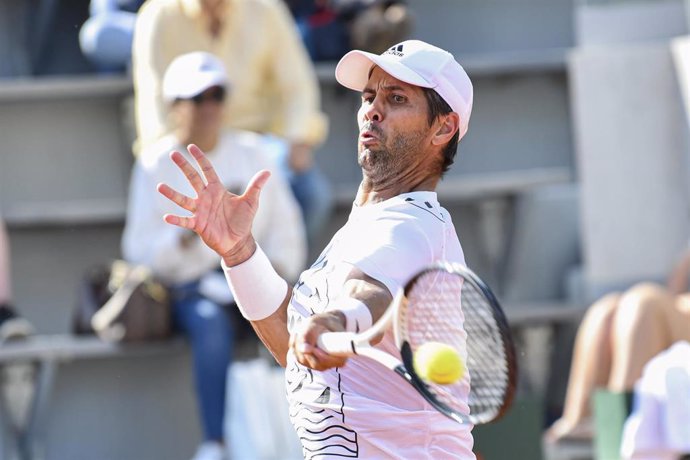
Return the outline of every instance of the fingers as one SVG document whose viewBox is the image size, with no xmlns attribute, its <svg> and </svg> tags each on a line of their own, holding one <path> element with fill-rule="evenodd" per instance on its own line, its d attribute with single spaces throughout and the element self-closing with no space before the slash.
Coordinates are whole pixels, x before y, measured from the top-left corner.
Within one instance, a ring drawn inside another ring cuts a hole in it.
<svg viewBox="0 0 690 460">
<path fill-rule="evenodd" d="M 346 364 L 347 358 L 338 356 L 331 355 L 317 347 L 316 343 L 321 333 L 333 330 L 329 328 L 323 318 L 316 318 L 312 317 L 304 323 L 302 327 L 295 332 L 290 338 L 289 344 L 298 362 L 303 365 L 315 370 L 324 370 L 335 367 L 341 367 Z"/>
<path fill-rule="evenodd" d="M 320 349 L 314 345 L 308 343 L 297 337 L 294 341 L 293 351 L 298 362 L 303 365 L 315 370 L 323 371 L 335 367 L 341 367 L 345 365 L 347 360 L 346 358 L 331 355 Z"/>
<path fill-rule="evenodd" d="M 162 183 L 157 186 L 158 192 L 182 208 L 193 213 L 196 211 L 196 201 L 193 199 L 173 189 L 166 184 Z"/>
<path fill-rule="evenodd" d="M 321 371 L 336 367 L 343 367 L 346 363 L 346 358 L 332 356 L 328 354 L 316 347 L 305 347 L 300 351 L 295 353 L 297 360 L 299 363 L 312 369 Z"/>
<path fill-rule="evenodd" d="M 211 163 L 206 156 L 199 147 L 194 144 L 190 144 L 187 148 L 189 152 L 195 159 L 199 165 L 205 178 L 208 183 L 219 183 L 220 180 L 215 171 Z"/>
<path fill-rule="evenodd" d="M 195 200 L 191 199 L 191 198 L 176 191 L 166 184 L 158 184 L 157 189 L 161 194 L 175 203 L 179 206 L 191 212 L 195 212 L 196 208 Z M 164 214 L 164 221 L 170 224 L 189 229 L 194 229 L 195 221 L 193 217 L 186 217 L 169 214 Z"/>
<path fill-rule="evenodd" d="M 163 218 L 165 222 L 174 225 L 184 228 L 192 230 L 194 229 L 195 222 L 192 217 L 187 217 L 179 216 L 171 214 L 164 214 Z"/>
<path fill-rule="evenodd" d="M 249 202 L 254 203 L 258 203 L 259 198 L 261 190 L 264 186 L 268 180 L 271 174 L 268 170 L 261 170 L 255 174 L 249 182 L 244 192 L 244 196 Z"/>
<path fill-rule="evenodd" d="M 197 171 L 187 160 L 182 154 L 176 151 L 170 153 L 170 157 L 175 164 L 180 168 L 196 192 L 199 193 L 205 187 L 205 183 Z"/>
</svg>

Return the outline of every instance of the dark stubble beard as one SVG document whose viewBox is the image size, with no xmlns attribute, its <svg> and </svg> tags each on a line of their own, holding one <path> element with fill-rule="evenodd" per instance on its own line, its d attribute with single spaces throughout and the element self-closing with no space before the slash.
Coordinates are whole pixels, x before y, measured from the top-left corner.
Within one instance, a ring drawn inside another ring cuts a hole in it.
<svg viewBox="0 0 690 460">
<path fill-rule="evenodd" d="M 380 146 L 375 148 L 366 148 L 359 152 L 358 163 L 372 183 L 379 184 L 386 183 L 399 177 L 401 171 L 405 171 L 415 155 L 419 153 L 420 144 L 426 132 L 420 131 L 396 132 L 390 144 L 387 136 L 378 127 L 368 127 L 375 135 L 379 141 Z"/>
</svg>

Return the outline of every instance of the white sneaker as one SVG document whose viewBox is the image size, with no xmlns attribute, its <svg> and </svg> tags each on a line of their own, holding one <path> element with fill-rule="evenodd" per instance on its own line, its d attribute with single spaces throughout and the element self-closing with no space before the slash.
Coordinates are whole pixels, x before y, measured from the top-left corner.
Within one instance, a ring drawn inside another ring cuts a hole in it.
<svg viewBox="0 0 690 460">
<path fill-rule="evenodd" d="M 198 447 L 196 452 L 192 460 L 226 460 L 228 459 L 225 448 L 223 445 L 217 442 L 208 441 L 203 443 Z"/>
</svg>

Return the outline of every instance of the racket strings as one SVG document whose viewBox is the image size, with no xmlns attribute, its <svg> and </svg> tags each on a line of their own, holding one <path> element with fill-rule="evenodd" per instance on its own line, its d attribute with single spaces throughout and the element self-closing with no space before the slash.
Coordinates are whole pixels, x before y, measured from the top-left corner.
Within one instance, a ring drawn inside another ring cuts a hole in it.
<svg viewBox="0 0 690 460">
<path fill-rule="evenodd" d="M 466 343 L 467 335 L 463 327 L 464 321 L 463 310 L 459 308 L 462 294 L 463 279 L 455 274 L 442 270 L 430 270 L 419 276 L 408 290 L 404 321 L 399 327 L 400 339 L 409 343 L 413 352 L 427 342 L 440 342 L 451 346 L 457 350 L 465 364 L 468 357 Z M 458 413 L 466 414 L 470 411 L 467 404 L 469 389 L 469 375 L 466 374 L 460 381 L 447 385 L 438 385 L 427 381 L 429 389 L 437 399 Z"/>
<path fill-rule="evenodd" d="M 466 366 L 467 371 L 461 380 L 453 384 L 443 385 L 427 382 L 429 389 L 437 399 L 458 413 L 471 415 L 470 419 L 477 422 L 494 418 L 503 405 L 510 378 L 502 331 L 495 318 L 493 308 L 484 295 L 472 282 L 455 273 L 442 270 L 430 270 L 419 277 L 408 290 L 406 304 L 398 326 L 399 338 L 408 342 L 413 352 L 426 342 L 441 342 L 452 346 L 457 350 Z"/>
</svg>

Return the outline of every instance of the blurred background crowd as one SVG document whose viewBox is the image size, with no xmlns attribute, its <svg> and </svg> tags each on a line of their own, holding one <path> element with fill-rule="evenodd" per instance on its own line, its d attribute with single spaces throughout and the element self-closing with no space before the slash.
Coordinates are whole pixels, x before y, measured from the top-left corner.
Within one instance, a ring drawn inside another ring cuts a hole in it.
<svg viewBox="0 0 690 460">
<path fill-rule="evenodd" d="M 690 369 L 653 398 L 653 411 L 628 419 L 645 366 L 676 342 L 690 339 L 689 266 L 690 202 L 690 1 L 676 0 L 7 0 L 0 2 L 0 219 L 0 458 L 91 459 L 150 459 L 301 458 L 294 434 L 278 414 L 285 411 L 279 374 L 235 309 L 214 255 L 193 235 L 162 223 L 162 213 L 175 211 L 154 191 L 157 182 L 185 185 L 167 154 L 192 142 L 208 152 L 228 189 L 239 194 L 258 168 L 274 173 L 253 232 L 280 274 L 294 281 L 346 219 L 361 176 L 356 161 L 356 113 L 360 97 L 335 84 L 334 63 L 352 48 L 380 53 L 405 38 L 420 38 L 452 52 L 474 81 L 474 115 L 454 166 L 439 187 L 439 199 L 452 214 L 469 264 L 496 290 L 517 336 L 520 361 L 520 383 L 514 408 L 500 424 L 476 429 L 476 450 L 486 459 L 614 458 L 647 449 L 652 458 L 675 458 L 690 451 L 690 432 L 662 432 L 646 425 L 690 426 L 690 410 L 667 420 L 664 403 L 672 389 L 690 406 Z M 80 290 L 92 269 L 118 259 L 148 267 L 170 295 L 171 338 L 100 348 L 93 336 L 73 334 Z M 686 359 L 683 348 L 673 348 L 673 359 Z"/>
</svg>

